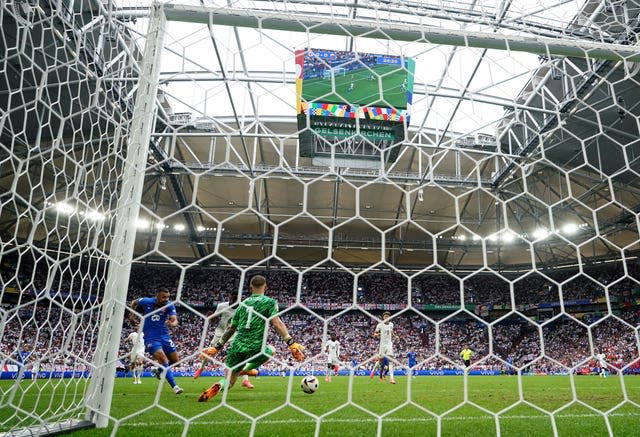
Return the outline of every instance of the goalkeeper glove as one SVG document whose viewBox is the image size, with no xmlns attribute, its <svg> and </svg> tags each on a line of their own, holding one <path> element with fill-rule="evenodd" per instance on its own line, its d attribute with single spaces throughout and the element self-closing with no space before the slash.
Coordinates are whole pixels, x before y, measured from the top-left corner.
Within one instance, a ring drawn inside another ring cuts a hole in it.
<svg viewBox="0 0 640 437">
<path fill-rule="evenodd" d="M 203 359 L 208 359 L 216 355 L 222 347 L 223 346 L 217 347 L 220 345 L 216 344 L 215 346 L 207 348 L 205 348 L 199 356 Z"/>
<path fill-rule="evenodd" d="M 302 352 L 305 348 L 302 345 L 295 342 L 292 337 L 288 336 L 290 337 L 285 338 L 285 341 L 288 347 L 289 348 L 294 359 L 298 361 L 303 361 L 304 359 L 304 353 Z"/>
</svg>

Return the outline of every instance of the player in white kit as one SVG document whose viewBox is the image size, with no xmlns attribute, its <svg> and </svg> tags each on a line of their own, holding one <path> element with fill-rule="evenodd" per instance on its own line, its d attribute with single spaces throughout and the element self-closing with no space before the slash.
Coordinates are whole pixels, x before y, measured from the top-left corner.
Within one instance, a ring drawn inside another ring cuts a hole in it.
<svg viewBox="0 0 640 437">
<path fill-rule="evenodd" d="M 389 312 L 383 312 L 383 321 L 377 325 L 373 336 L 380 338 L 380 342 L 378 358 L 371 373 L 370 377 L 373 378 L 377 369 L 382 365 L 384 358 L 387 358 L 389 368 L 390 382 L 392 384 L 396 384 L 394 377 L 393 357 L 394 357 L 392 341 L 393 337 L 393 323 L 388 321 L 391 315 Z"/>
<path fill-rule="evenodd" d="M 603 353 L 599 353 L 595 355 L 598 362 L 599 372 L 599 377 L 604 378 L 606 378 L 606 369 L 608 369 L 608 364 L 606 359 L 606 355 Z"/>
<path fill-rule="evenodd" d="M 331 340 L 328 340 L 325 345 L 325 353 L 327 353 L 327 371 L 325 379 L 326 382 L 331 382 L 332 375 L 337 375 L 339 370 L 340 360 L 339 362 L 340 348 L 340 344 L 335 333 L 331 335 Z"/>
<path fill-rule="evenodd" d="M 133 384 L 141 384 L 141 376 L 143 369 L 145 349 L 144 340 L 144 333 L 135 331 L 130 333 L 126 340 L 127 342 L 131 342 L 130 362 L 133 378 Z"/>
<path fill-rule="evenodd" d="M 219 303 L 213 315 L 211 316 L 213 320 L 218 319 L 218 323 L 214 331 L 214 335 L 210 342 L 210 346 L 215 346 L 222 337 L 232 320 L 236 310 L 236 306 L 232 307 L 230 302 L 235 302 L 237 299 L 237 291 L 231 291 L 229 297 L 229 301 Z M 208 362 L 208 359 L 202 359 L 201 364 L 194 374 L 194 379 L 198 378 L 206 367 Z M 248 389 L 252 389 L 254 388 L 253 384 L 249 381 L 249 375 L 245 373 L 242 377 L 242 386 Z M 258 373 L 257 368 L 252 371 L 249 371 L 252 376 L 256 376 Z M 235 337 L 235 333 L 228 341 L 230 345 Z"/>
</svg>

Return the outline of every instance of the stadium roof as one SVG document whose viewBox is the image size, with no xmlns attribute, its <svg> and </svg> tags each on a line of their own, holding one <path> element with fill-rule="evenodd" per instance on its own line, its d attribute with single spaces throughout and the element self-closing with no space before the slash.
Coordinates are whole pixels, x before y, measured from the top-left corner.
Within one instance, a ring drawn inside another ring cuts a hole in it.
<svg viewBox="0 0 640 437">
<path fill-rule="evenodd" d="M 153 137 L 141 215 L 143 222 L 136 248 L 138 259 L 198 260 L 215 252 L 236 262 L 256 262 L 272 255 L 294 265 L 313 265 L 329 256 L 341 263 L 368 266 L 379 262 L 419 268 L 436 263 L 447 268 L 549 265 L 574 262 L 579 258 L 620 257 L 621 249 L 638 239 L 636 205 L 640 205 L 637 169 L 637 82 L 627 77 L 632 64 L 576 57 L 539 55 L 510 50 L 374 38 L 324 34 L 251 27 L 169 21 L 162 62 L 159 122 Z M 315 166 L 309 158 L 299 158 L 295 117 L 294 50 L 310 47 L 402 55 L 416 59 L 414 98 L 407 142 L 396 162 L 377 169 Z M 582 44 L 609 42 L 628 44 L 638 21 L 638 7 L 627 4 L 624 17 L 603 2 L 541 1 L 535 6 L 527 0 L 512 1 L 416 2 L 358 1 L 329 5 L 321 1 L 208 1 L 203 5 L 221 16 L 240 12 L 258 17 L 281 12 L 293 23 L 306 19 L 345 20 L 374 28 L 412 26 L 460 32 L 493 32 L 497 38 L 564 38 Z M 110 7 L 123 39 L 143 48 L 148 2 L 118 2 Z M 83 16 L 87 23 L 97 11 L 88 7 Z M 200 2 L 168 2 L 202 7 Z M 636 249 L 633 245 L 623 252 L 632 256 Z M 210 261 L 225 262 L 216 255 Z"/>
</svg>

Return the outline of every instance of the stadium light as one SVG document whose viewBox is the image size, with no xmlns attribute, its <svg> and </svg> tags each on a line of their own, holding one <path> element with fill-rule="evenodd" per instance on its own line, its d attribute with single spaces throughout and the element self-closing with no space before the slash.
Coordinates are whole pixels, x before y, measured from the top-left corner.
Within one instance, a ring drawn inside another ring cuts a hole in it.
<svg viewBox="0 0 640 437">
<path fill-rule="evenodd" d="M 139 229 L 148 229 L 150 225 L 149 221 L 145 219 L 141 219 L 139 218 L 136 222 L 136 227 Z"/>
<path fill-rule="evenodd" d="M 155 228 L 158 229 L 164 229 L 165 227 L 165 225 L 161 222 L 159 222 L 155 224 Z"/>
<path fill-rule="evenodd" d="M 515 238 L 514 234 L 510 232 L 506 232 L 502 234 L 501 239 L 503 241 L 508 243 L 513 241 Z"/>
<path fill-rule="evenodd" d="M 201 232 L 205 230 L 206 228 L 204 226 L 200 225 L 198 225 L 196 229 L 197 229 L 197 231 Z"/>
<path fill-rule="evenodd" d="M 58 202 L 55 207 L 57 212 L 61 214 L 68 215 L 72 215 L 75 211 L 75 207 L 65 202 Z"/>
<path fill-rule="evenodd" d="M 462 241 L 465 241 L 466 240 L 466 236 L 465 235 L 462 235 L 458 236 L 458 239 Z"/>
<path fill-rule="evenodd" d="M 498 240 L 498 237 L 495 235 L 491 235 L 488 237 L 489 241 L 490 241 L 494 242 Z"/>
<path fill-rule="evenodd" d="M 472 238 L 473 241 L 477 241 L 481 239 L 481 237 L 477 235 L 474 234 Z"/>
<path fill-rule="evenodd" d="M 105 219 L 105 215 L 97 211 L 94 210 L 90 210 L 86 212 L 86 216 L 89 220 L 96 221 L 102 221 Z"/>
<path fill-rule="evenodd" d="M 565 234 L 569 235 L 573 234 L 578 230 L 578 226 L 577 225 L 572 223 L 568 223 L 563 226 L 562 231 Z"/>
<path fill-rule="evenodd" d="M 539 239 L 544 239 L 548 237 L 549 236 L 549 232 L 546 229 L 540 228 L 534 231 L 532 235 L 533 235 L 534 239 L 538 240 Z"/>
<path fill-rule="evenodd" d="M 184 231 L 186 227 L 185 226 L 184 224 L 178 224 L 174 225 L 174 230 L 179 231 Z"/>
</svg>

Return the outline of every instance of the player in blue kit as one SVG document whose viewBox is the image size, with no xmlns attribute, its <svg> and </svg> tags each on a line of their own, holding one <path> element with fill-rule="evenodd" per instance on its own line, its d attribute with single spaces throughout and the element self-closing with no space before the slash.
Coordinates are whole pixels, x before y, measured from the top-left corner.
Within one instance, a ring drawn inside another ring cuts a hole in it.
<svg viewBox="0 0 640 437">
<path fill-rule="evenodd" d="M 380 380 L 381 382 L 386 380 L 386 377 L 389 373 L 389 363 L 390 363 L 389 359 L 385 356 L 381 361 L 380 363 L 379 370 Z"/>
<path fill-rule="evenodd" d="M 408 375 L 413 375 L 411 376 L 415 377 L 414 372 L 415 371 L 414 367 L 416 366 L 417 362 L 416 357 L 416 353 L 412 351 L 407 352 L 408 366 Z"/>
<path fill-rule="evenodd" d="M 179 359 L 178 353 L 169 333 L 169 327 L 176 327 L 178 324 L 177 315 L 175 307 L 170 300 L 170 292 L 165 288 L 160 288 L 154 298 L 141 298 L 132 301 L 131 306 L 133 310 L 143 314 L 144 318 L 143 330 L 145 347 L 147 352 L 152 355 L 164 370 L 166 379 L 176 394 L 183 394 L 183 389 L 178 386 L 174 380 L 173 373 L 169 365 L 176 363 Z M 158 367 L 153 370 L 159 380 L 162 372 Z M 138 322 L 132 314 L 132 322 L 135 326 Z"/>
<path fill-rule="evenodd" d="M 22 349 L 16 352 L 16 363 L 18 367 L 18 374 L 16 379 L 21 382 L 24 378 L 24 375 L 31 357 L 32 352 L 29 344 L 25 344 Z"/>
</svg>

